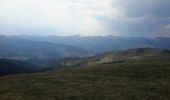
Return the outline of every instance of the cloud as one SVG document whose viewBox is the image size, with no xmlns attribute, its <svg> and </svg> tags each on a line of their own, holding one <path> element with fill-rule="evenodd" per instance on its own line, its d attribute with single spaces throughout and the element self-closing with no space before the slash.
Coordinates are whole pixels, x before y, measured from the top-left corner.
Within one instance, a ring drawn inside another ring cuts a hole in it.
<svg viewBox="0 0 170 100">
<path fill-rule="evenodd" d="M 36 35 L 34 34 L 45 35 L 73 35 L 77 34 L 84 35 L 115 35 L 132 36 L 130 35 L 137 36 L 150 36 L 164 33 L 168 34 L 169 31 L 170 30 L 164 27 L 170 24 L 170 14 L 168 10 L 170 9 L 170 1 L 168 0 L 110 0 L 52 0 L 0 0 L 0 34 L 31 34 Z"/>
<path fill-rule="evenodd" d="M 113 7 L 116 7 L 120 9 L 118 10 L 120 10 L 126 15 L 130 17 L 139 17 L 143 16 L 158 17 L 170 17 L 170 12 L 169 14 L 170 5 L 169 7 L 170 1 L 168 0 L 127 0 L 129 1 L 123 0 L 120 0 L 113 2 Z"/>
<path fill-rule="evenodd" d="M 100 20 L 108 30 L 109 30 L 110 34 L 113 34 L 117 33 L 116 35 L 136 36 L 149 36 L 164 35 L 164 33 L 168 34 L 169 30 L 162 27 L 170 24 L 170 15 L 169 11 L 170 7 L 170 1 L 168 0 L 127 0 L 129 1 L 121 0 L 116 0 L 118 1 L 113 1 L 112 6 L 114 8 L 118 10 L 120 15 L 116 20 L 114 17 L 110 18 L 105 16 L 96 16 L 96 19 Z"/>
<path fill-rule="evenodd" d="M 89 0 L 37 0 L 1 0 L 0 3 L 0 27 L 1 25 L 0 31 L 1 33 L 16 34 L 45 34 L 50 35 L 48 34 L 61 35 L 70 35 L 74 34 L 91 35 L 99 35 L 107 32 L 107 30 L 101 28 L 103 27 L 97 20 L 93 18 L 93 16 L 98 15 L 104 15 L 108 13 L 106 12 L 110 12 L 111 4 L 111 0 L 106 0 L 103 4 L 103 0 L 97 0 L 97 2 L 96 2 Z"/>
<path fill-rule="evenodd" d="M 163 28 L 170 30 L 170 24 L 163 26 Z"/>
</svg>

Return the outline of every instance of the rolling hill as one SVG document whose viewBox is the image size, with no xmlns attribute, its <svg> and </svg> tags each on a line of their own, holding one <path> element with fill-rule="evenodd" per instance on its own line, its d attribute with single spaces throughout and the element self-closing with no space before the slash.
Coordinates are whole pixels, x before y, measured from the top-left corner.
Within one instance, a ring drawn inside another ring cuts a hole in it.
<svg viewBox="0 0 170 100">
<path fill-rule="evenodd" d="M 31 74 L 16 75 L 1 77 L 0 80 L 0 99 L 3 100 L 64 100 L 169 100 L 170 96 L 170 56 L 170 52 L 166 50 L 155 49 L 151 48 L 140 48 L 136 49 L 132 49 L 119 52 L 112 52 L 106 53 L 102 55 L 97 56 L 86 59 L 82 59 L 82 64 L 75 64 L 75 67 L 71 65 L 73 67 L 67 67 L 63 69 Z M 69 62 L 78 61 L 76 59 L 68 59 L 65 61 Z"/>
<path fill-rule="evenodd" d="M 136 60 L 145 61 L 166 61 L 170 60 L 169 58 L 170 56 L 170 51 L 168 50 L 164 50 L 153 48 L 138 48 L 136 49 L 130 49 L 117 52 L 113 52 L 105 53 L 105 54 L 94 57 L 94 61 L 93 59 L 91 59 L 94 64 L 94 62 L 99 63 L 105 63 L 114 62 L 125 61 L 123 62 L 128 61 L 138 61 Z"/>
</svg>

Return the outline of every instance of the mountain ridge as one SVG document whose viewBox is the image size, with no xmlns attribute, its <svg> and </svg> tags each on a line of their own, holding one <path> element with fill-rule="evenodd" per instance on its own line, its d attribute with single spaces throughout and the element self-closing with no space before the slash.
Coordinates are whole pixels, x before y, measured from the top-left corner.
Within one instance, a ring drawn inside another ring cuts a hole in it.
<svg viewBox="0 0 170 100">
<path fill-rule="evenodd" d="M 34 37 L 30 36 L 30 37 L 21 36 L 19 37 L 26 38 L 30 38 L 34 40 L 41 40 L 56 43 L 65 44 L 74 46 L 84 48 L 91 51 L 96 52 L 99 54 L 112 51 L 117 51 L 134 48 L 143 48 L 145 47 L 165 49 L 170 49 L 170 45 L 169 47 L 170 42 L 170 38 L 166 37 L 157 37 L 153 38 L 147 37 L 132 37 L 114 36 L 98 36 L 88 37 L 70 36 L 65 36 L 67 37 L 61 36 L 46 36 Z"/>
</svg>

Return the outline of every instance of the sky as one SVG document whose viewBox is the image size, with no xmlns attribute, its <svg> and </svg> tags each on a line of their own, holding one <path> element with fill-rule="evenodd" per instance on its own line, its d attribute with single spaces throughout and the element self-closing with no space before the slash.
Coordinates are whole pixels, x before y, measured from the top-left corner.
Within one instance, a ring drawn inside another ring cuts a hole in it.
<svg viewBox="0 0 170 100">
<path fill-rule="evenodd" d="M 93 36 L 103 36 L 107 35 L 120 36 L 143 36 L 147 37 L 147 36 L 151 37 L 153 36 L 170 37 L 170 0 L 0 0 L 0 34 L 11 35 L 49 35 L 68 36 L 72 35 Z"/>
</svg>

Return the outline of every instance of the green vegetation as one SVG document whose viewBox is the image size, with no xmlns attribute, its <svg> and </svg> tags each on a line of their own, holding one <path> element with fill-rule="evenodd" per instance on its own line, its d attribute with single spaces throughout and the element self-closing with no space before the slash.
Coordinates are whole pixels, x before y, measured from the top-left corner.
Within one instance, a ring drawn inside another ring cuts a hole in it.
<svg viewBox="0 0 170 100">
<path fill-rule="evenodd" d="M 30 60 L 30 57 L 26 57 L 22 56 L 24 57 L 18 56 L 0 56 L 0 59 L 6 59 L 13 60 L 22 61 L 26 61 Z"/>
<path fill-rule="evenodd" d="M 66 69 L 56 70 L 46 72 L 30 74 L 17 75 L 5 76 L 0 78 L 0 100 L 169 100 L 170 96 L 170 62 L 168 58 L 169 53 L 164 54 L 164 52 L 159 52 L 154 53 L 150 52 L 151 53 L 144 53 L 137 56 L 136 53 L 130 55 L 131 58 L 127 57 L 127 54 L 115 54 L 118 56 L 112 58 L 111 55 L 113 55 L 112 53 L 101 56 L 98 58 L 95 57 L 88 60 L 89 63 L 84 63 L 76 67 L 71 67 L 73 68 L 67 67 Z M 109 61 L 104 58 L 108 58 L 108 56 L 110 57 Z M 152 56 L 145 56 L 152 53 Z M 160 59 L 154 59 L 158 57 Z"/>
</svg>

